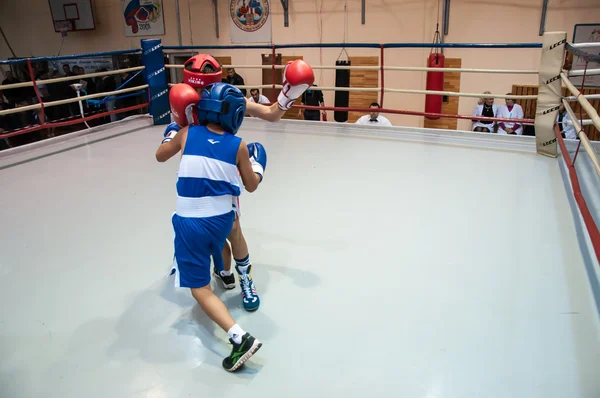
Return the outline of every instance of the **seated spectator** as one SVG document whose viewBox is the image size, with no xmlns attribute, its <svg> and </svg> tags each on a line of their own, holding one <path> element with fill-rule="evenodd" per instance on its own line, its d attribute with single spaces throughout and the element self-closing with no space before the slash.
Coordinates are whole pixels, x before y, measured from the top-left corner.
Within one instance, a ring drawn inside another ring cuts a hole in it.
<svg viewBox="0 0 600 398">
<path fill-rule="evenodd" d="M 369 115 L 365 115 L 359 118 L 354 124 L 370 125 L 392 126 L 391 122 L 385 117 L 379 114 L 375 109 L 377 108 L 381 108 L 377 102 L 372 102 L 369 108 L 375 108 Z"/>
<path fill-rule="evenodd" d="M 477 105 L 474 110 L 473 116 L 496 117 L 498 110 L 498 106 L 494 104 L 494 98 L 484 98 L 486 97 L 480 99 Z M 472 131 L 479 132 L 487 132 L 489 133 L 494 132 L 495 121 L 481 120 L 473 119 Z M 490 90 L 483 93 L 484 94 L 491 94 Z"/>
<path fill-rule="evenodd" d="M 269 99 L 265 96 L 261 94 L 259 89 L 251 89 L 250 92 L 250 96 L 249 101 L 256 103 L 262 104 L 269 105 L 270 103 Z"/>
<path fill-rule="evenodd" d="M 513 99 L 507 98 L 504 105 L 499 108 L 497 115 L 498 118 L 519 119 L 524 119 L 524 113 L 522 107 L 518 104 L 515 103 Z M 504 122 L 498 122 L 498 134 L 506 134 L 523 135 L 523 128 L 522 124 L 518 123 Z M 508 96 L 512 95 L 512 93 L 507 93 Z"/>
<path fill-rule="evenodd" d="M 301 101 L 301 105 L 312 106 L 324 106 L 324 97 L 321 90 L 315 89 L 310 87 L 302 94 Z M 298 117 L 301 117 L 304 112 L 304 120 L 309 120 L 320 121 L 320 110 L 304 109 L 299 109 Z M 323 116 L 325 113 L 323 110 Z"/>
<path fill-rule="evenodd" d="M 568 139 L 578 139 L 578 135 L 568 113 L 566 111 L 564 104 L 561 103 L 559 107 L 559 112 L 557 116 L 556 121 L 561 132 L 562 137 Z"/>
<path fill-rule="evenodd" d="M 245 85 L 244 80 L 240 75 L 236 73 L 234 68 L 228 68 L 227 73 L 227 78 L 221 80 L 224 82 L 233 85 L 237 86 L 241 86 Z M 239 90 L 241 90 L 244 96 L 248 95 L 246 89 L 243 88 Z"/>
</svg>

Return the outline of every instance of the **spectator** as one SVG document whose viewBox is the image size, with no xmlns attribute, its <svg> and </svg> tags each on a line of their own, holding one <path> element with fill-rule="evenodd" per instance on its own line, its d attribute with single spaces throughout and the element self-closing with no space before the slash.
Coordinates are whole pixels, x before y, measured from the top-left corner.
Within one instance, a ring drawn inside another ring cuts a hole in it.
<svg viewBox="0 0 600 398">
<path fill-rule="evenodd" d="M 240 75 L 236 73 L 234 68 L 228 68 L 227 73 L 227 78 L 226 78 L 221 81 L 237 86 L 241 86 L 245 85 L 244 80 Z M 242 92 L 245 97 L 247 93 L 246 89 L 240 89 Z"/>
<path fill-rule="evenodd" d="M 115 91 L 117 87 L 114 75 L 107 75 L 101 77 L 99 83 L 97 87 L 98 92 L 110 92 Z M 115 108 L 115 101 L 114 96 L 110 96 L 105 103 L 107 112 L 113 111 Z M 110 114 L 110 121 L 114 122 L 118 120 L 117 114 Z M 107 72 L 106 67 L 98 71 L 101 72 Z"/>
<path fill-rule="evenodd" d="M 317 106 L 324 107 L 324 99 L 322 91 L 311 87 L 310 87 L 302 94 L 301 101 L 301 105 L 312 106 Z M 300 118 L 304 110 L 304 120 L 320 121 L 320 110 L 304 109 L 299 109 L 298 115 Z M 325 114 L 324 110 L 323 112 L 324 116 Z"/>
<path fill-rule="evenodd" d="M 498 109 L 497 118 L 518 119 L 523 119 L 524 115 L 522 107 L 518 104 L 516 104 L 512 98 L 507 98 L 504 105 Z M 519 123 L 503 122 L 499 122 L 497 134 L 502 134 L 523 135 L 523 126 Z M 512 95 L 512 93 L 505 94 L 508 96 Z"/>
<path fill-rule="evenodd" d="M 377 108 L 381 108 L 377 102 L 373 102 L 369 107 L 375 109 L 368 115 L 365 115 L 359 118 L 354 124 L 369 125 L 392 126 L 391 122 L 385 117 L 379 114 L 379 112 L 375 110 Z"/>
<path fill-rule="evenodd" d="M 578 135 L 568 113 L 567 113 L 563 103 L 561 103 L 559 107 L 559 112 L 557 116 L 556 121 L 561 132 L 562 137 L 568 139 L 578 139 Z"/>
<path fill-rule="evenodd" d="M 65 77 L 75 76 L 75 73 L 71 71 L 70 66 L 69 64 L 63 64 L 63 70 Z"/>
<path fill-rule="evenodd" d="M 481 98 L 478 103 L 473 113 L 473 116 L 494 117 L 498 114 L 498 106 L 494 104 L 494 98 L 488 98 Z M 482 120 L 472 119 L 473 123 L 472 130 L 476 132 L 487 132 L 489 133 L 494 132 L 494 128 L 495 122 L 493 121 Z M 487 91 L 482 94 L 491 94 L 491 92 Z"/>
<path fill-rule="evenodd" d="M 251 97 L 250 95 L 249 101 L 261 104 L 269 105 L 270 103 L 269 99 L 265 96 L 261 94 L 259 89 L 251 89 L 250 92 Z"/>
</svg>

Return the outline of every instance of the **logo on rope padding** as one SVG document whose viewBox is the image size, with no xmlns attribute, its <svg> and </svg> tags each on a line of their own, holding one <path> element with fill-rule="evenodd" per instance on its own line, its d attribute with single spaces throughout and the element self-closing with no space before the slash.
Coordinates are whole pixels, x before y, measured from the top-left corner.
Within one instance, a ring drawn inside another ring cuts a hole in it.
<svg viewBox="0 0 600 398">
<path fill-rule="evenodd" d="M 165 67 L 161 67 L 161 68 L 154 72 L 148 75 L 147 78 L 150 79 L 165 71 Z"/>
<path fill-rule="evenodd" d="M 557 110 L 559 110 L 560 105 L 559 105 L 542 112 L 542 113 L 540 114 L 545 115 L 549 113 L 553 112 Z"/>
<path fill-rule="evenodd" d="M 167 94 L 168 90 L 167 88 L 166 90 L 164 90 L 158 93 L 151 97 L 151 101 L 153 101 L 162 96 L 166 94 Z"/>
<path fill-rule="evenodd" d="M 556 143 L 557 139 L 555 137 L 554 139 L 542 143 L 542 146 L 546 146 Z"/>
<path fill-rule="evenodd" d="M 549 84 L 559 79 L 560 79 L 560 75 L 558 75 L 546 81 L 545 84 Z"/>
<path fill-rule="evenodd" d="M 554 44 L 549 47 L 549 50 L 551 50 L 561 45 L 566 43 L 566 39 L 563 39 L 558 42 Z"/>
</svg>

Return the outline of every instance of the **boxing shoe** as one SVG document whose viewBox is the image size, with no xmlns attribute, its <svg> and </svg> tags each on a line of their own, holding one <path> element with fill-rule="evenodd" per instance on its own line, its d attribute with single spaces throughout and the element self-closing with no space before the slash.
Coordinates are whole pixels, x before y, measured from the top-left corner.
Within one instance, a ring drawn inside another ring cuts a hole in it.
<svg viewBox="0 0 600 398">
<path fill-rule="evenodd" d="M 248 267 L 246 272 L 241 272 L 240 267 L 236 264 L 236 270 L 238 273 L 240 286 L 242 291 L 242 301 L 244 309 L 248 311 L 253 311 L 257 310 L 260 304 L 260 299 L 257 293 L 251 273 L 252 266 L 251 263 Z"/>
<path fill-rule="evenodd" d="M 305 92 L 314 82 L 314 73 L 311 67 L 307 63 L 300 59 L 288 62 L 284 70 L 283 79 L 283 87 L 278 97 L 278 105 L 281 110 L 289 110 L 297 98 Z"/>
<path fill-rule="evenodd" d="M 235 277 L 233 273 L 229 275 L 222 275 L 215 267 L 213 272 L 216 279 L 222 281 L 221 282 L 224 288 L 229 290 L 235 288 Z"/>
</svg>

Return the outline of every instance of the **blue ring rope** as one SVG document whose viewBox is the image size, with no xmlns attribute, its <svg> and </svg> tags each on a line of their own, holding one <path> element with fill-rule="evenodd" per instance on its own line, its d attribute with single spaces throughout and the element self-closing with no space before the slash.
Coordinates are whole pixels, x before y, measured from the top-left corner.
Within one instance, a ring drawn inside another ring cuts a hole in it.
<svg viewBox="0 0 600 398">
<path fill-rule="evenodd" d="M 40 57 L 30 58 L 31 62 L 44 61 L 75 59 L 91 57 L 97 57 L 111 55 L 115 55 L 132 54 L 141 52 L 141 49 L 135 49 L 131 50 L 124 50 L 104 52 L 89 53 L 70 55 L 60 56 L 56 56 Z M 0 60 L 0 65 L 5 64 L 13 64 L 27 62 L 28 58 L 18 58 L 20 59 Z"/>
<path fill-rule="evenodd" d="M 382 44 L 372 43 L 306 43 L 304 44 L 286 44 L 264 45 L 224 45 L 202 46 L 163 46 L 163 50 L 192 50 L 215 49 L 264 49 L 305 48 L 409 48 L 478 48 L 482 49 L 513 48 L 542 48 L 542 43 L 439 43 L 435 44 L 431 43 L 386 43 Z M 87 53 L 71 55 L 39 57 L 31 58 L 32 62 L 43 61 L 53 61 L 84 58 L 89 57 L 98 57 L 110 55 L 119 55 L 140 53 L 142 49 L 133 49 L 131 50 L 122 50 L 105 52 Z M 26 62 L 28 58 L 17 58 L 19 59 L 0 60 L 0 65 L 16 64 Z"/>
</svg>

